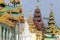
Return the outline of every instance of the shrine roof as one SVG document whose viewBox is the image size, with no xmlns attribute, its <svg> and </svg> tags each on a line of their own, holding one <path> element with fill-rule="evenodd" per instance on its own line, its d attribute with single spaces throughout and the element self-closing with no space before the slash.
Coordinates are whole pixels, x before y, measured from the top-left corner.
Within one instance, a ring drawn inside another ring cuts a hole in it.
<svg viewBox="0 0 60 40">
<path fill-rule="evenodd" d="M 2 11 L 3 10 L 9 10 L 7 11 L 12 10 L 16 10 L 16 9 L 20 7 L 18 6 L 15 7 L 11 6 L 7 6 L 9 5 L 5 6 L 5 7 L 1 9 L 0 14 L 1 15 L 5 13 Z M 20 13 L 16 12 L 14 13 L 13 11 L 12 16 L 13 17 L 21 16 L 20 15 Z M 10 13 L 6 13 L 8 15 Z"/>
<path fill-rule="evenodd" d="M 3 9 L 10 10 L 14 10 L 18 8 L 19 6 L 14 7 L 12 6 L 7 6 L 9 5 L 5 6 Z"/>
</svg>

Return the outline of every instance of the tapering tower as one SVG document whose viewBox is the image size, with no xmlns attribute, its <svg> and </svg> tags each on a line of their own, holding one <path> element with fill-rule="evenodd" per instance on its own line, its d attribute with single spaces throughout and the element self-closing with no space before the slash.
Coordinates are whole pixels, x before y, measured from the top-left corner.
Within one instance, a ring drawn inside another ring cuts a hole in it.
<svg viewBox="0 0 60 40">
<path fill-rule="evenodd" d="M 53 25 L 51 24 L 55 25 L 54 16 L 53 12 L 52 3 L 51 5 L 49 17 L 49 20 L 48 25 Z"/>
<path fill-rule="evenodd" d="M 43 24 L 41 12 L 39 6 L 39 0 L 37 0 L 37 3 L 34 15 L 33 19 L 34 23 L 37 28 L 37 30 L 41 31 L 42 29 Z"/>
<path fill-rule="evenodd" d="M 53 11 L 52 4 L 51 5 L 49 17 L 48 25 L 47 30 L 47 34 L 51 34 L 52 36 L 56 36 L 55 35 L 60 33 L 59 29 L 56 25 L 55 23 Z"/>
<path fill-rule="evenodd" d="M 42 38 L 43 36 L 42 40 L 44 40 L 44 36 L 43 29 L 44 31 L 44 26 L 41 13 L 39 6 L 39 0 L 37 0 L 37 3 L 34 15 L 33 19 L 35 26 L 36 27 L 38 31 L 42 31 Z"/>
<path fill-rule="evenodd" d="M 51 5 L 49 17 L 48 26 L 50 27 L 47 27 L 48 31 L 47 29 L 47 33 L 53 33 L 54 29 L 53 31 L 54 27 L 55 29 L 55 25 L 54 16 L 53 12 L 52 3 Z M 51 30 L 49 30 L 50 28 Z M 52 27 L 52 25 L 53 25 L 53 26 Z M 54 35 L 55 34 L 53 34 L 53 35 Z M 52 28 L 53 28 L 53 29 L 52 29 Z"/>
<path fill-rule="evenodd" d="M 31 11 L 30 10 L 30 14 L 28 22 L 29 26 L 29 29 L 31 33 L 35 33 L 36 29 L 35 31 L 35 26 L 33 20 Z"/>
</svg>

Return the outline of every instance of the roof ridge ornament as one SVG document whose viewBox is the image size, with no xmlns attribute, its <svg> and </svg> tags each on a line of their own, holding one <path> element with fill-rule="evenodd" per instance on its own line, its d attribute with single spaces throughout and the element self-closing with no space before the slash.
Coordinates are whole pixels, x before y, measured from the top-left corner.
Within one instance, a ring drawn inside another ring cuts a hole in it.
<svg viewBox="0 0 60 40">
<path fill-rule="evenodd" d="M 50 6 L 51 4 L 50 11 L 53 12 L 53 7 L 52 0 L 51 1 L 51 3 Z"/>
<path fill-rule="evenodd" d="M 11 3 L 15 6 L 18 4 L 20 4 L 20 0 L 10 0 L 10 4 Z"/>
</svg>

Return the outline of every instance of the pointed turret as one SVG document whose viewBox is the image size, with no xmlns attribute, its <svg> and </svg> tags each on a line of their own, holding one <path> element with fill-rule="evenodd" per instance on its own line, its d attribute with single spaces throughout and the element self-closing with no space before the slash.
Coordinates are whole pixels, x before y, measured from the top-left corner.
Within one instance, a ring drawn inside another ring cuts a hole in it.
<svg viewBox="0 0 60 40">
<path fill-rule="evenodd" d="M 29 22 L 32 22 L 33 24 L 32 13 L 31 11 L 30 11 Z"/>
<path fill-rule="evenodd" d="M 39 0 L 37 0 L 36 9 L 35 8 L 35 13 L 40 13 L 39 2 Z"/>
<path fill-rule="evenodd" d="M 54 16 L 53 12 L 52 3 L 51 5 L 50 11 L 49 20 L 48 25 L 52 25 L 51 24 L 55 25 Z"/>
<path fill-rule="evenodd" d="M 52 3 L 51 5 L 49 17 L 48 26 L 50 27 L 47 27 L 47 31 L 48 29 L 47 33 L 53 33 L 55 26 L 54 16 L 53 12 Z M 52 34 L 53 36 L 55 35 L 53 34 Z"/>
<path fill-rule="evenodd" d="M 39 6 L 39 0 L 37 0 L 37 3 L 34 15 L 33 19 L 34 23 L 37 28 L 37 30 L 41 31 L 42 29 L 43 23 L 42 19 L 41 15 L 42 17 L 41 12 Z"/>
<path fill-rule="evenodd" d="M 36 8 L 40 9 L 39 8 L 39 0 L 37 0 Z"/>
<path fill-rule="evenodd" d="M 49 17 L 48 26 L 46 32 L 47 30 L 47 34 L 51 34 L 52 36 L 56 36 L 55 35 L 60 33 L 59 29 L 60 30 L 59 28 L 58 30 L 58 28 L 55 24 L 53 11 L 52 4 L 51 5 Z"/>
<path fill-rule="evenodd" d="M 38 31 L 42 31 L 42 40 L 44 40 L 44 28 L 45 30 L 44 25 L 42 18 L 41 12 L 39 6 L 39 0 L 37 0 L 37 3 L 36 8 L 34 14 L 33 20 L 36 28 Z"/>
<path fill-rule="evenodd" d="M 35 27 L 32 16 L 32 12 L 30 10 L 30 14 L 28 22 L 29 26 L 29 29 L 31 33 L 35 33 Z"/>
</svg>

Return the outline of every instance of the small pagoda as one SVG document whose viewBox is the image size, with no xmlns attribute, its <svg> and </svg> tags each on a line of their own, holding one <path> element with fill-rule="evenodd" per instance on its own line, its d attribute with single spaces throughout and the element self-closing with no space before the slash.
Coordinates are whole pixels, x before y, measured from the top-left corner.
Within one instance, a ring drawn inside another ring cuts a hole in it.
<svg viewBox="0 0 60 40">
<path fill-rule="evenodd" d="M 49 17 L 48 25 L 47 30 L 47 34 L 51 35 L 51 37 L 56 36 L 58 34 L 59 35 L 60 34 L 60 30 L 58 26 L 55 24 L 55 22 L 54 18 L 55 20 L 53 12 L 52 3 L 51 5 Z"/>
<path fill-rule="evenodd" d="M 42 31 L 42 40 L 44 40 L 44 31 L 45 29 L 44 24 L 42 18 L 41 12 L 39 6 L 39 0 L 37 0 L 37 3 L 36 8 L 34 14 L 33 20 L 36 28 L 38 31 Z M 37 40 L 38 40 L 38 39 L 37 38 Z"/>
</svg>

